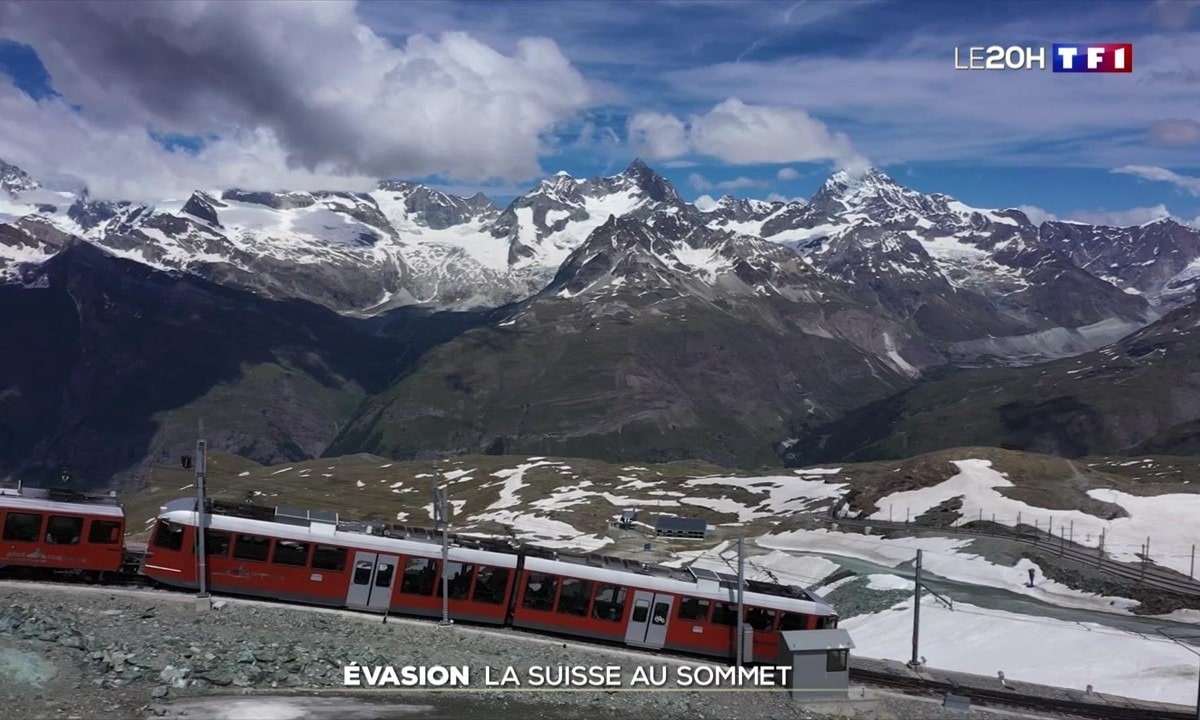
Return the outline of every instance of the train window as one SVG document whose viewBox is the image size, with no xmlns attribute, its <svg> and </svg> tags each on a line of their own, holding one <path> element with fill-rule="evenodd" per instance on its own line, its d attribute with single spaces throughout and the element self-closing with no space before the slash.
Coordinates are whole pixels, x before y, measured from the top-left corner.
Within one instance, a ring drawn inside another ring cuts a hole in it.
<svg viewBox="0 0 1200 720">
<path fill-rule="evenodd" d="M 649 602 L 644 600 L 637 600 L 634 609 L 632 616 L 632 622 L 637 623 L 644 623 L 649 613 Z"/>
<path fill-rule="evenodd" d="M 827 651 L 827 673 L 842 672 L 847 670 L 848 658 L 848 649 L 840 649 L 838 650 L 831 650 Z"/>
<path fill-rule="evenodd" d="M 779 627 L 779 631 L 791 631 L 807 629 L 808 616 L 803 614 L 795 613 L 783 613 L 780 619 Z"/>
<path fill-rule="evenodd" d="M 720 602 L 714 604 L 710 622 L 713 624 L 733 625 L 737 625 L 737 609 L 735 604 Z"/>
<path fill-rule="evenodd" d="M 308 543 L 286 540 L 277 540 L 273 557 L 273 563 L 302 567 L 306 566 L 308 562 L 308 555 L 309 547 Z"/>
<path fill-rule="evenodd" d="M 446 567 L 445 575 L 448 579 L 448 595 L 449 599 L 466 600 L 469 595 L 471 581 L 475 571 L 475 565 L 456 562 L 449 562 Z"/>
<path fill-rule="evenodd" d="M 2 538 L 6 540 L 29 542 L 37 542 L 40 535 L 42 520 L 42 516 L 38 514 L 10 512 L 6 514 Z"/>
<path fill-rule="evenodd" d="M 706 599 L 701 599 L 684 597 L 681 601 L 678 613 L 678 617 L 682 619 L 697 620 L 702 622 L 707 620 L 710 601 Z"/>
<path fill-rule="evenodd" d="M 559 613 L 581 616 L 587 616 L 592 592 L 592 582 L 571 578 L 564 578 L 557 607 Z"/>
<path fill-rule="evenodd" d="M 96 544 L 115 544 L 120 542 L 121 528 L 121 523 L 113 521 L 93 520 L 89 528 L 88 542 Z"/>
<path fill-rule="evenodd" d="M 152 543 L 156 547 L 168 550 L 177 551 L 182 550 L 183 544 L 184 526 L 169 521 L 159 520 Z"/>
<path fill-rule="evenodd" d="M 224 557 L 228 555 L 230 544 L 230 537 L 229 533 L 210 529 L 205 529 L 205 556 Z"/>
<path fill-rule="evenodd" d="M 370 581 L 370 577 L 374 566 L 371 561 L 365 560 L 356 562 L 352 582 L 356 585 L 368 585 Z"/>
<path fill-rule="evenodd" d="M 535 573 L 528 573 L 523 598 L 523 606 L 529 609 L 547 611 L 552 610 L 558 582 L 558 576 Z"/>
<path fill-rule="evenodd" d="M 836 628 L 837 622 L 837 617 L 832 615 L 826 615 L 819 618 L 818 629 L 831 629 Z"/>
<path fill-rule="evenodd" d="M 391 586 L 395 571 L 395 567 L 391 562 L 383 561 L 378 564 L 375 582 L 376 587 L 386 588 Z"/>
<path fill-rule="evenodd" d="M 232 556 L 237 559 L 267 562 L 271 542 L 270 537 L 245 534 L 238 534 L 236 539 Z"/>
<path fill-rule="evenodd" d="M 322 570 L 343 571 L 346 565 L 347 553 L 346 548 L 324 545 L 316 545 L 312 555 L 312 568 Z"/>
<path fill-rule="evenodd" d="M 80 543 L 84 521 L 82 517 L 50 515 L 48 519 L 46 530 L 46 542 L 52 544 L 64 544 L 71 545 Z"/>
<path fill-rule="evenodd" d="M 593 608 L 593 618 L 618 622 L 623 618 L 625 607 L 627 591 L 626 587 L 611 585 L 600 585 L 597 589 L 595 602 Z"/>
<path fill-rule="evenodd" d="M 479 568 L 472 599 L 477 602 L 483 602 L 493 604 L 500 604 L 504 601 L 509 573 L 509 569 L 484 566 Z"/>
<path fill-rule="evenodd" d="M 434 589 L 437 570 L 437 560 L 422 558 L 409 558 L 404 573 L 401 588 L 402 593 L 428 596 L 432 594 Z"/>
<path fill-rule="evenodd" d="M 652 616 L 652 624 L 657 625 L 665 625 L 668 619 L 670 606 L 670 602 L 655 602 L 654 609 Z"/>
<path fill-rule="evenodd" d="M 746 608 L 746 624 L 750 625 L 755 631 L 766 632 L 770 632 L 774 627 L 776 610 L 752 607 Z"/>
</svg>

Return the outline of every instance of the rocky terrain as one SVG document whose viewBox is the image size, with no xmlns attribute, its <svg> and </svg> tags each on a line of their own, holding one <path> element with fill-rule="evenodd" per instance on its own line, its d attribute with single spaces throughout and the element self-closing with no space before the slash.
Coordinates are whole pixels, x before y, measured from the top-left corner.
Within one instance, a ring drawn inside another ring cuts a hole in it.
<svg viewBox="0 0 1200 720">
<path fill-rule="evenodd" d="M 439 628 L 434 622 L 397 620 L 382 625 L 379 617 L 220 599 L 210 613 L 196 613 L 190 594 L 0 583 L 0 697 L 9 718 L 25 720 L 102 717 L 117 720 L 163 717 L 213 718 L 213 705 L 199 702 L 209 697 L 229 696 L 221 706 L 245 707 L 237 717 L 258 717 L 245 699 L 262 693 L 341 688 L 343 665 L 468 665 L 475 669 L 548 665 L 621 665 L 627 677 L 638 662 L 676 664 L 676 660 L 530 637 L 507 631 L 483 631 L 466 627 Z M 508 719 L 577 717 L 600 718 L 656 717 L 664 720 L 714 718 L 733 720 L 784 719 L 834 720 L 831 716 L 797 706 L 784 693 L 660 692 L 593 691 L 532 694 L 500 690 L 450 697 L 412 691 L 388 695 L 387 702 L 441 708 L 445 711 L 399 716 Z M 961 717 L 930 702 L 873 692 L 880 719 L 947 720 Z"/>
<path fill-rule="evenodd" d="M 582 180 L 559 172 L 502 207 L 483 196 L 459 198 L 416 183 L 387 179 L 368 192 L 303 192 L 238 188 L 199 189 L 188 197 L 149 202 L 94 198 L 84 189 L 50 189 L 11 164 L 0 165 L 0 333 L 16 350 L 0 370 L 0 474 L 43 483 L 67 467 L 88 486 L 141 481 L 149 463 L 186 453 L 201 416 L 214 428 L 210 446 L 267 463 L 367 452 L 399 460 L 464 454 L 549 454 L 634 462 L 695 459 L 744 468 L 841 458 L 893 457 L 958 444 L 987 444 L 1070 454 L 1135 450 L 1188 453 L 1198 405 L 1187 397 L 1169 407 L 1155 393 L 1127 393 L 1120 408 L 1070 391 L 1042 398 L 1038 363 L 1104 348 L 1188 303 L 1200 272 L 1200 231 L 1166 219 L 1131 228 L 1033 222 L 1021 211 L 972 208 L 947 195 L 921 193 L 876 170 L 831 175 L 808 201 L 770 202 L 726 198 L 698 208 L 640 159 L 616 175 Z M 952 435 L 920 427 L 892 430 L 893 418 L 924 426 L 928 405 L 963 396 L 962 384 L 937 382 L 965 367 L 983 367 L 980 383 L 1004 382 L 1005 404 L 971 386 Z M 1161 387 L 1191 386 L 1179 366 L 1151 352 L 1136 360 Z"/>
<path fill-rule="evenodd" d="M 1193 302 L 1168 313 L 1162 319 L 1100 350 L 1028 368 L 990 368 L 950 372 L 852 412 L 832 423 L 811 427 L 788 448 L 796 464 L 846 460 L 896 459 L 952 446 L 990 445 L 1076 458 L 1118 452 L 1153 455 L 1193 455 L 1200 449 L 1200 379 L 1193 364 L 1200 344 L 1200 303 Z"/>
</svg>

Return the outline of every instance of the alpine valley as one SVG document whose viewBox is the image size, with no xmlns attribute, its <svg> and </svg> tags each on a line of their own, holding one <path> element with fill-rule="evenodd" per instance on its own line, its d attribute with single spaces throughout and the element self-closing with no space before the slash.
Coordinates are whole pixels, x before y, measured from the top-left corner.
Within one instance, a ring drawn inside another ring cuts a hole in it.
<svg viewBox="0 0 1200 720">
<path fill-rule="evenodd" d="M 999 445 L 1071 455 L 1156 448 L 1193 453 L 1200 412 L 1200 376 L 1190 365 L 1200 338 L 1194 302 L 1200 273 L 1200 231 L 1169 219 L 1123 228 L 1060 222 L 1033 223 L 1022 211 L 971 208 L 946 195 L 919 193 L 877 171 L 833 174 L 808 201 L 772 202 L 726 197 L 697 207 L 643 161 L 616 175 L 588 180 L 556 174 L 502 208 L 483 195 L 461 198 L 418 184 L 388 179 L 366 193 L 204 188 L 187 197 L 150 203 L 94 198 L 85 190 L 44 187 L 18 167 L 0 163 L 0 475 L 38 479 L 65 467 L 97 484 L 138 477 L 144 466 L 187 452 L 204 417 L 210 446 L 267 464 L 362 452 L 400 459 L 467 453 L 561 455 L 624 462 L 692 458 L 741 467 L 892 457 L 959 445 Z M 1122 402 L 1109 402 L 1116 381 Z"/>
</svg>

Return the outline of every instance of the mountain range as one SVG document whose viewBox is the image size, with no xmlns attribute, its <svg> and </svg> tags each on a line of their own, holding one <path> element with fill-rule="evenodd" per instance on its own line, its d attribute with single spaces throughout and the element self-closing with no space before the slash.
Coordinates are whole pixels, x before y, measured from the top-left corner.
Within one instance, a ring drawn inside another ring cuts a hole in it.
<svg viewBox="0 0 1200 720">
<path fill-rule="evenodd" d="M 774 202 L 726 197 L 700 207 L 685 201 L 667 180 L 639 160 L 615 176 L 580 180 L 559 172 L 502 208 L 483 195 L 456 197 L 417 183 L 388 179 L 368 193 L 198 189 L 188 198 L 149 203 L 91 197 L 87 190 L 46 188 L 14 165 L 0 163 L 0 303 L 8 360 L 0 365 L 0 472 L 35 474 L 66 463 L 108 476 L 136 473 L 140 462 L 180 450 L 200 414 L 229 434 L 216 446 L 268 462 L 361 451 L 403 458 L 462 452 L 537 453 L 633 460 L 700 458 L 728 465 L 758 465 L 848 453 L 895 452 L 896 418 L 863 424 L 861 413 L 887 406 L 906 418 L 924 388 L 998 372 L 1011 387 L 1064 359 L 1098 351 L 1188 312 L 1200 274 L 1200 231 L 1169 219 L 1123 228 L 1063 222 L 1033 223 L 1022 211 L 981 209 L 905 187 L 878 170 L 833 174 L 808 201 Z M 1127 435 L 1108 452 L 1165 440 L 1165 427 Z M 187 391 L 167 392 L 169 376 Z M 1020 432 L 1002 442 L 1020 446 Z"/>
</svg>

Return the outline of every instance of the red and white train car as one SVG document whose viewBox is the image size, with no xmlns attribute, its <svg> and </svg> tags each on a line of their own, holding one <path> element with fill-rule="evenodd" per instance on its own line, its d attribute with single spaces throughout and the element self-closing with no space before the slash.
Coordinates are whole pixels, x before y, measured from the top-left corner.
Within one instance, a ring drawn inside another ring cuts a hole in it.
<svg viewBox="0 0 1200 720">
<path fill-rule="evenodd" d="M 596 555 L 581 555 L 536 549 L 514 550 L 496 542 L 455 538 L 443 569 L 440 545 L 432 535 L 398 537 L 393 529 L 339 521 L 334 513 L 216 504 L 206 518 L 205 549 L 209 590 L 357 609 L 440 617 L 442 605 L 441 578 L 447 576 L 450 617 L 589 638 L 646 648 L 732 658 L 737 619 L 736 577 L 702 570 L 669 568 Z M 752 628 L 753 646 L 745 657 L 776 658 L 779 631 L 832 628 L 838 621 L 833 607 L 797 588 L 753 581 L 745 583 L 743 597 L 745 627 Z M 141 573 L 162 583 L 191 589 L 198 587 L 196 553 L 196 500 L 184 499 L 167 504 L 158 516 Z"/>
<path fill-rule="evenodd" d="M 0 488 L 0 568 L 11 567 L 92 572 L 115 572 L 121 569 L 124 557 L 125 515 L 114 494 L 94 494 L 56 489 L 20 487 L 16 488 Z"/>
<path fill-rule="evenodd" d="M 377 535 L 368 524 L 339 522 L 334 513 L 248 506 L 217 506 L 206 516 L 205 550 L 209 590 L 355 609 L 441 616 L 440 547 L 432 542 Z M 478 622 L 504 623 L 517 563 L 517 556 L 453 546 L 449 552 L 449 608 L 453 617 Z M 163 584 L 197 589 L 196 535 L 197 517 L 194 498 L 170 502 L 158 516 L 140 572 Z"/>
<path fill-rule="evenodd" d="M 524 557 L 512 622 L 514 626 L 599 639 L 639 647 L 721 657 L 734 657 L 737 624 L 737 576 L 697 568 L 677 569 L 606 557 L 557 554 L 557 558 Z M 837 616 L 833 608 L 799 588 L 747 580 L 743 594 L 744 625 L 753 634 L 753 648 L 745 647 L 745 659 L 778 657 L 779 631 L 836 628 Z"/>
</svg>

